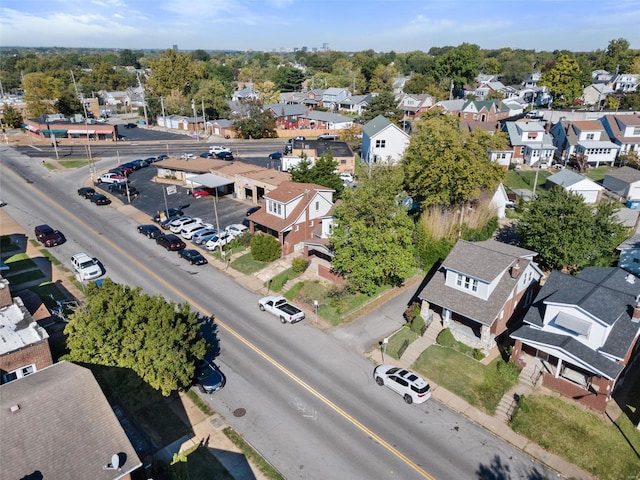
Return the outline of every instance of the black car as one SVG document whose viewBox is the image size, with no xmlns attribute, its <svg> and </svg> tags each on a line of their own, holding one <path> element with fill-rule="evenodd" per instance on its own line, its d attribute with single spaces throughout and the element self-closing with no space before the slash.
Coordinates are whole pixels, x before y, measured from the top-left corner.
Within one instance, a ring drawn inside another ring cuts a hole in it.
<svg viewBox="0 0 640 480">
<path fill-rule="evenodd" d="M 118 183 L 109 184 L 108 189 L 110 193 L 118 194 L 123 196 L 128 194 L 132 196 L 139 194 L 138 188 L 131 186 L 127 187 L 127 183 L 123 182 L 116 182 Z"/>
<path fill-rule="evenodd" d="M 161 235 L 162 235 L 162 230 L 158 226 L 151 224 L 138 225 L 137 230 L 139 233 L 144 235 L 151 239 L 155 239 Z"/>
<path fill-rule="evenodd" d="M 262 208 L 261 206 L 254 206 L 247 210 L 246 215 L 242 222 L 243 226 L 250 227 L 250 223 L 247 217 L 248 217 Z"/>
<path fill-rule="evenodd" d="M 148 163 L 146 164 L 148 165 L 152 163 L 154 163 L 160 160 L 160 157 L 149 157 L 143 160 Z"/>
<path fill-rule="evenodd" d="M 153 221 L 156 222 L 160 222 L 163 213 L 165 218 L 177 216 L 182 216 L 183 212 L 181 208 L 168 208 L 167 210 L 159 211 L 155 216 L 154 214 Z"/>
<path fill-rule="evenodd" d="M 231 161 L 234 160 L 234 157 L 232 153 L 227 151 L 216 152 L 216 157 L 219 159 L 227 161 Z"/>
<path fill-rule="evenodd" d="M 224 387 L 226 383 L 226 377 L 214 363 L 202 359 L 196 366 L 196 381 L 200 390 L 204 393 L 212 393 Z"/>
<path fill-rule="evenodd" d="M 97 205 L 108 205 L 112 202 L 111 201 L 108 197 L 103 194 L 101 194 L 97 193 L 90 197 L 91 201 Z"/>
<path fill-rule="evenodd" d="M 155 240 L 157 244 L 163 247 L 169 251 L 177 251 L 185 249 L 186 245 L 177 235 L 173 234 L 166 234 L 158 236 Z"/>
<path fill-rule="evenodd" d="M 86 199 L 91 198 L 94 194 L 95 196 L 96 192 L 94 188 L 90 187 L 82 187 L 78 189 L 78 195 L 79 195 Z"/>
<path fill-rule="evenodd" d="M 34 233 L 37 239 L 46 247 L 51 247 L 59 245 L 65 242 L 65 238 L 63 234 L 59 231 L 54 229 L 46 224 L 35 226 Z"/>
<path fill-rule="evenodd" d="M 213 158 L 213 154 L 209 152 L 204 152 L 199 155 L 202 158 Z"/>
<path fill-rule="evenodd" d="M 137 169 L 148 167 L 151 162 L 146 159 L 136 159 L 130 162 L 129 162 L 137 167 Z"/>
<path fill-rule="evenodd" d="M 268 158 L 272 160 L 278 160 L 282 158 L 283 157 L 283 153 L 281 152 L 274 152 L 270 154 L 269 154 Z"/>
<path fill-rule="evenodd" d="M 129 129 L 130 128 L 135 128 L 138 126 L 134 123 L 128 123 L 124 125 L 124 127 Z"/>
<path fill-rule="evenodd" d="M 123 163 L 121 166 L 125 168 L 130 169 L 133 171 L 139 170 L 141 168 L 135 161 L 131 161 L 129 162 Z"/>
<path fill-rule="evenodd" d="M 156 161 L 158 161 L 165 160 L 169 158 L 169 155 L 165 154 L 161 154 L 156 157 Z"/>
<path fill-rule="evenodd" d="M 207 259 L 198 251 L 194 249 L 185 249 L 180 251 L 179 252 L 179 256 L 190 262 L 190 264 L 195 265 L 203 265 L 208 263 Z"/>
</svg>

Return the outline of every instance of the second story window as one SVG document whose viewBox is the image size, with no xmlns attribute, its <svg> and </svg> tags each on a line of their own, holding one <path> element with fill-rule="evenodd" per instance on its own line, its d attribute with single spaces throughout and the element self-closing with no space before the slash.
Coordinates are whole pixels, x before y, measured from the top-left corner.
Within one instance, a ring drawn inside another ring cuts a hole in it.
<svg viewBox="0 0 640 480">
<path fill-rule="evenodd" d="M 458 274 L 457 279 L 456 285 L 470 291 L 477 292 L 478 288 L 478 279 L 473 279 L 464 275 Z"/>
<path fill-rule="evenodd" d="M 385 148 L 386 146 L 386 140 L 376 140 L 376 148 Z"/>
</svg>

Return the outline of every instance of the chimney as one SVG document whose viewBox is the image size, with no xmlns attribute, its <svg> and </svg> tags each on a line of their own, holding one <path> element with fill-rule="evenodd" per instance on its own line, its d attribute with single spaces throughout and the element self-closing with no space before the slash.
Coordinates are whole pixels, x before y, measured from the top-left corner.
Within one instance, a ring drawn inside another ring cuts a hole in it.
<svg viewBox="0 0 640 480">
<path fill-rule="evenodd" d="M 633 323 L 639 323 L 640 321 L 640 296 L 639 294 L 636 298 L 635 305 L 633 312 L 632 318 L 631 319 Z"/>
<path fill-rule="evenodd" d="M 518 278 L 519 275 L 521 270 L 520 263 L 520 259 L 517 259 L 515 263 L 511 268 L 511 272 L 510 273 L 512 278 L 514 279 Z"/>
</svg>

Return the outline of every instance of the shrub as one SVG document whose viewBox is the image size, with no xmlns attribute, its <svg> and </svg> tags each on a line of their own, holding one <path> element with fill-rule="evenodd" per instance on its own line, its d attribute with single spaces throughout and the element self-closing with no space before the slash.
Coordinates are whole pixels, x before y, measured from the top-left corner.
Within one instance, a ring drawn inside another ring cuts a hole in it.
<svg viewBox="0 0 640 480">
<path fill-rule="evenodd" d="M 472 357 L 477 360 L 482 360 L 484 357 L 485 356 L 483 352 L 479 349 L 475 348 L 476 349 L 473 349 Z"/>
<path fill-rule="evenodd" d="M 448 347 L 453 347 L 457 342 L 454 337 L 450 330 L 451 329 L 446 328 L 441 331 L 438 335 L 437 339 L 437 343 L 443 346 Z"/>
<path fill-rule="evenodd" d="M 301 258 L 295 258 L 292 262 L 292 268 L 293 272 L 297 274 L 301 274 L 305 272 L 309 265 L 309 261 L 305 259 Z"/>
<path fill-rule="evenodd" d="M 410 329 L 415 333 L 421 336 L 423 335 L 426 330 L 427 326 L 426 325 L 423 317 L 422 316 L 418 314 L 413 320 L 410 325 Z"/>
<path fill-rule="evenodd" d="M 232 241 L 230 245 L 233 247 L 240 246 L 245 247 L 249 246 L 252 238 L 252 235 L 248 232 L 244 232 L 243 234 L 237 237 Z"/>
<path fill-rule="evenodd" d="M 250 243 L 252 256 L 256 261 L 269 262 L 276 260 L 281 257 L 282 249 L 278 240 L 270 235 L 263 234 L 253 235 Z"/>
<path fill-rule="evenodd" d="M 416 317 L 419 316 L 420 312 L 420 304 L 419 302 L 415 302 L 410 305 L 409 305 L 404 314 L 406 321 L 411 325 Z"/>
</svg>

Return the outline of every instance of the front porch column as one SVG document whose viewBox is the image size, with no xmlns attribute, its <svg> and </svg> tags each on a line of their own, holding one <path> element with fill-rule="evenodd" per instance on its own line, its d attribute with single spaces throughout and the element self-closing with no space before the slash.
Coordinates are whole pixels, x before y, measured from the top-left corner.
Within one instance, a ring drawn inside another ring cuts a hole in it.
<svg viewBox="0 0 640 480">
<path fill-rule="evenodd" d="M 560 376 L 562 366 L 563 362 L 559 357 L 558 360 L 554 374 L 554 378 L 559 378 Z"/>
<path fill-rule="evenodd" d="M 480 340 L 482 347 L 486 349 L 490 349 L 491 347 L 490 340 L 491 342 L 491 334 L 490 329 L 487 325 L 482 325 L 481 327 L 480 336 Z"/>
<path fill-rule="evenodd" d="M 449 328 L 451 323 L 451 319 L 452 315 L 451 316 L 451 311 L 445 308 L 443 308 L 443 327 L 445 328 Z"/>
</svg>

